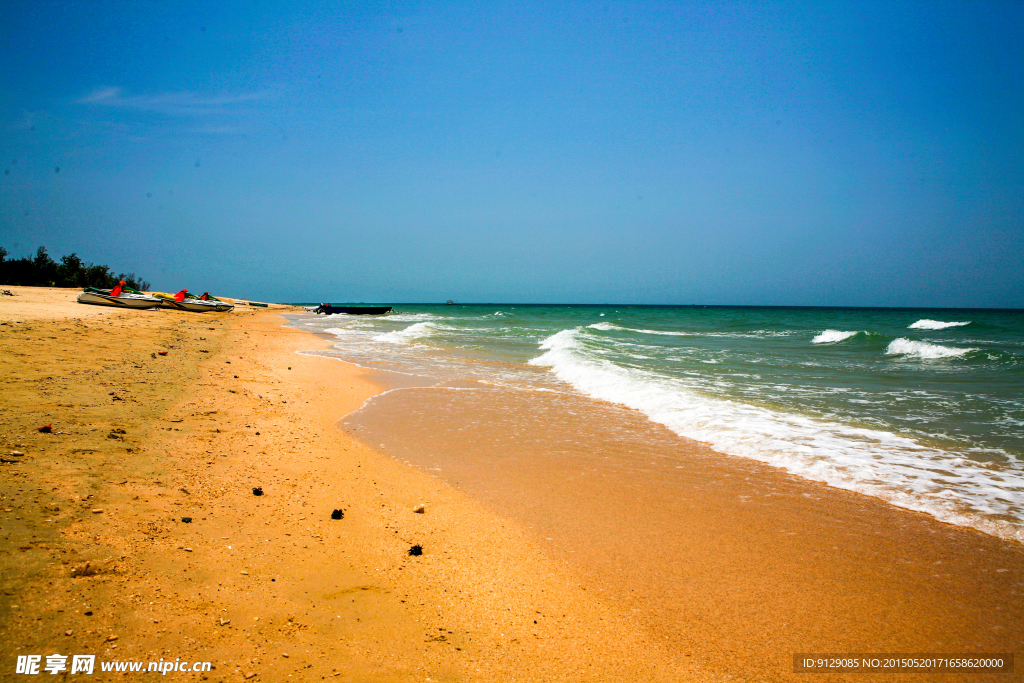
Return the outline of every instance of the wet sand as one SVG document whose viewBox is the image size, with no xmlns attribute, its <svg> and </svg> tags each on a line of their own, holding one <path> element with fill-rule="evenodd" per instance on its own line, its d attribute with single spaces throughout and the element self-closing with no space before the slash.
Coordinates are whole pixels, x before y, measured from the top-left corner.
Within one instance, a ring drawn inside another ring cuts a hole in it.
<svg viewBox="0 0 1024 683">
<path fill-rule="evenodd" d="M 741 680 L 785 680 L 822 674 L 792 674 L 794 653 L 1021 653 L 1024 630 L 1024 551 L 1020 545 L 894 507 L 873 498 L 803 480 L 757 462 L 722 455 L 652 423 L 636 411 L 569 395 L 466 386 L 459 388 L 406 388 L 378 397 L 342 423 L 354 436 L 459 488 L 531 533 L 549 555 L 559 558 L 665 642 L 669 648 L 709 670 Z M 971 674 L 971 680 L 1007 680 L 1007 674 Z M 862 674 L 828 675 L 829 680 L 857 680 Z"/>
</svg>

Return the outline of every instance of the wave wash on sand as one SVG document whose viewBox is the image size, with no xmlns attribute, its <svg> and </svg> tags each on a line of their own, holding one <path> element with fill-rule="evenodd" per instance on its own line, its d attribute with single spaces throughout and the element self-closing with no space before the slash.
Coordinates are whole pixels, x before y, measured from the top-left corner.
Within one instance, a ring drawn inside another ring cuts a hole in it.
<svg viewBox="0 0 1024 683">
<path fill-rule="evenodd" d="M 544 353 L 529 363 L 551 368 L 558 377 L 589 396 L 633 408 L 682 436 L 709 444 L 718 451 L 767 463 L 800 476 L 880 498 L 898 506 L 927 513 L 945 522 L 972 527 L 1005 538 L 1024 542 L 1024 473 L 1017 469 L 992 470 L 979 463 L 968 462 L 956 454 L 925 446 L 913 440 L 882 430 L 851 426 L 714 397 L 691 389 L 677 379 L 618 365 L 590 352 L 585 343 L 587 333 L 582 327 L 559 331 L 539 344 Z M 896 353 L 922 353 L 942 357 L 944 347 L 896 339 Z"/>
</svg>

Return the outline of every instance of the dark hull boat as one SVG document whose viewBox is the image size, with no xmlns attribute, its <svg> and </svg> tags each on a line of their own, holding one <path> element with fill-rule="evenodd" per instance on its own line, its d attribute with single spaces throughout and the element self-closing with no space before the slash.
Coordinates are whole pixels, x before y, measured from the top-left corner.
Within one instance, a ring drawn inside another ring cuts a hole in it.
<svg viewBox="0 0 1024 683">
<path fill-rule="evenodd" d="M 361 315 L 380 315 L 388 313 L 392 311 L 392 307 L 388 306 L 332 306 L 331 304 L 323 303 L 312 311 L 317 314 L 338 314 Z"/>
</svg>

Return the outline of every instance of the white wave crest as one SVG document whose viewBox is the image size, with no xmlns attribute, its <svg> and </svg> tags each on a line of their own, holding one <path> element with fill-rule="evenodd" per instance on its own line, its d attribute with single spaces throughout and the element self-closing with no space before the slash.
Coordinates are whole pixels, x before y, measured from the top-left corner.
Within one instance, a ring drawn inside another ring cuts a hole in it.
<svg viewBox="0 0 1024 683">
<path fill-rule="evenodd" d="M 858 334 L 858 331 L 845 331 L 830 329 L 826 329 L 811 340 L 811 343 L 815 344 L 840 342 L 850 338 Z"/>
<path fill-rule="evenodd" d="M 427 322 L 420 322 L 403 329 L 385 333 L 371 337 L 375 341 L 404 344 L 410 343 L 417 339 L 429 336 L 435 332 L 439 327 L 433 323 Z"/>
<path fill-rule="evenodd" d="M 900 507 L 921 511 L 949 523 L 970 526 L 1001 537 L 1024 541 L 1024 474 L 1018 470 L 995 471 L 950 452 L 925 447 L 911 439 L 885 431 L 841 424 L 701 394 L 678 380 L 647 371 L 622 367 L 589 351 L 584 341 L 588 333 L 583 327 L 558 332 L 539 343 L 544 353 L 529 362 L 533 365 L 550 367 L 556 376 L 589 396 L 634 408 L 682 436 L 704 442 L 719 451 L 764 462 L 803 477 L 880 498 Z"/>
<path fill-rule="evenodd" d="M 606 331 L 619 330 L 645 334 L 672 336 L 696 336 L 692 333 L 679 331 L 664 331 L 644 329 L 622 327 L 612 323 L 600 322 L 588 326 L 588 328 Z"/>
<path fill-rule="evenodd" d="M 908 329 L 941 330 L 944 329 L 969 325 L 972 321 L 956 322 L 946 322 L 927 319 L 921 319 L 908 326 Z"/>
<path fill-rule="evenodd" d="M 959 357 L 978 349 L 970 348 L 953 348 L 931 343 L 912 340 L 905 338 L 898 338 L 889 344 L 885 353 L 889 355 L 901 355 L 929 360 Z"/>
</svg>

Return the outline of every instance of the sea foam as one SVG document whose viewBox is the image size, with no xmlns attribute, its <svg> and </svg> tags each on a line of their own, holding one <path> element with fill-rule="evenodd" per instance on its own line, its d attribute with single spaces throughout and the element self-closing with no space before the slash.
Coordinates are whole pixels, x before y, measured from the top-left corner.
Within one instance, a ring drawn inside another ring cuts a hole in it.
<svg viewBox="0 0 1024 683">
<path fill-rule="evenodd" d="M 419 322 L 400 330 L 396 330 L 371 337 L 375 341 L 379 341 L 402 344 L 409 343 L 421 338 L 429 336 L 440 328 L 434 323 L 428 322 Z"/>
<path fill-rule="evenodd" d="M 960 357 L 978 349 L 970 348 L 953 348 L 931 343 L 912 340 L 905 338 L 898 338 L 889 344 L 885 353 L 889 355 L 900 355 L 928 360 Z"/>
<path fill-rule="evenodd" d="M 997 471 L 961 458 L 958 454 L 923 446 L 912 439 L 882 430 L 853 426 L 765 408 L 698 392 L 680 380 L 649 371 L 622 367 L 590 350 L 590 332 L 583 328 L 562 330 L 540 342 L 542 354 L 529 362 L 533 365 L 550 367 L 557 377 L 590 396 L 636 409 L 682 436 L 707 443 L 720 452 L 762 461 L 800 476 L 880 498 L 898 506 L 931 514 L 942 521 L 976 528 L 1001 537 L 1024 541 L 1024 526 L 1005 518 L 1019 518 L 1024 507 L 1024 473 L 1016 469 Z"/>
<path fill-rule="evenodd" d="M 840 342 L 850 338 L 858 334 L 858 331 L 845 331 L 830 329 L 826 329 L 811 340 L 811 343 L 815 344 Z"/>
<path fill-rule="evenodd" d="M 939 330 L 969 325 L 972 321 L 956 322 L 946 322 L 927 319 L 921 319 L 908 326 L 908 329 Z"/>
</svg>

